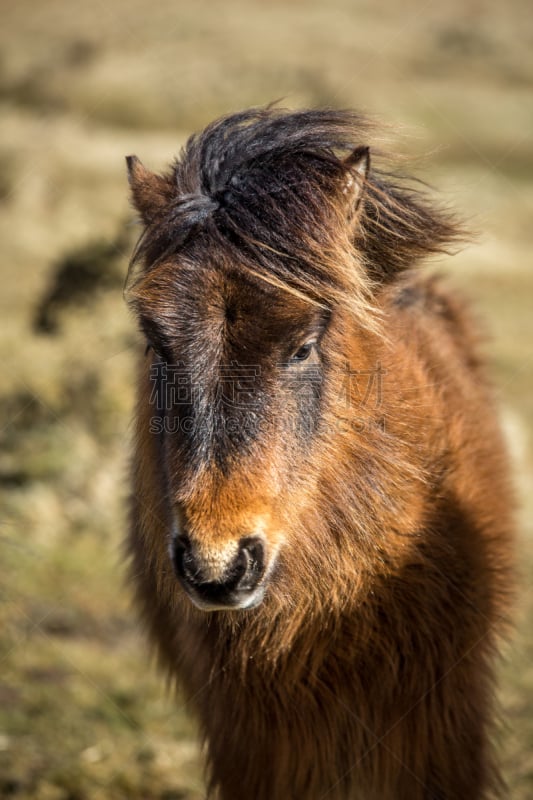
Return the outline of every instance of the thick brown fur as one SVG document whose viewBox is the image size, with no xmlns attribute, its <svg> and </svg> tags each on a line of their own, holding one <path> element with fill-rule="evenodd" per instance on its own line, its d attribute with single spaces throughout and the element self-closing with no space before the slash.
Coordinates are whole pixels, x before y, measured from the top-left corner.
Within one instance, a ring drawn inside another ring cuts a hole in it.
<svg viewBox="0 0 533 800">
<path fill-rule="evenodd" d="M 128 294 L 150 346 L 141 363 L 135 433 L 131 527 L 128 547 L 139 606 L 162 665 L 183 688 L 201 724 L 209 772 L 210 798 L 234 800 L 487 800 L 504 792 L 492 752 L 493 662 L 508 608 L 511 579 L 512 507 L 507 461 L 490 389 L 478 355 L 477 331 L 464 304 L 439 281 L 412 270 L 418 258 L 449 248 L 464 235 L 458 224 L 402 179 L 367 166 L 371 127 L 355 113 L 328 111 L 289 112 L 266 108 L 222 119 L 191 140 L 167 175 L 152 175 L 134 158 L 128 159 L 133 198 L 145 227 L 132 267 Z M 177 581 L 169 551 L 175 519 L 184 520 L 205 562 L 253 526 L 263 526 L 270 563 L 264 600 L 254 608 L 205 611 L 195 607 Z M 193 434 L 154 433 L 153 366 L 160 361 L 184 366 L 196 392 L 185 410 L 164 408 L 164 413 L 188 414 L 198 424 Z M 256 365 L 258 374 L 239 408 L 220 404 L 220 367 Z M 311 334 L 315 343 L 310 361 L 302 364 L 291 356 Z"/>
</svg>

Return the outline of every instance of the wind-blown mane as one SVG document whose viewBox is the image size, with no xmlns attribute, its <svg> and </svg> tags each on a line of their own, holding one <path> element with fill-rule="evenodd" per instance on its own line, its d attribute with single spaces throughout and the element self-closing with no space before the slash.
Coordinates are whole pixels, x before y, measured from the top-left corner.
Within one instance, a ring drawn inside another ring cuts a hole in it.
<svg viewBox="0 0 533 800">
<path fill-rule="evenodd" d="M 133 256 L 129 284 L 135 285 L 135 265 L 142 263 L 152 268 L 168 256 L 182 253 L 202 259 L 202 251 L 215 245 L 220 252 L 265 279 L 317 303 L 350 302 L 360 314 L 369 313 L 366 301 L 372 281 L 382 282 L 426 255 L 443 252 L 463 237 L 463 229 L 451 214 L 439 208 L 408 178 L 374 167 L 368 172 L 356 238 L 347 240 L 345 198 L 341 189 L 349 174 L 349 155 L 371 136 L 374 128 L 364 117 L 351 111 L 319 110 L 288 112 L 273 107 L 249 110 L 220 119 L 189 139 L 170 171 L 160 178 L 162 195 L 166 201 L 151 209 L 145 229 Z"/>
</svg>

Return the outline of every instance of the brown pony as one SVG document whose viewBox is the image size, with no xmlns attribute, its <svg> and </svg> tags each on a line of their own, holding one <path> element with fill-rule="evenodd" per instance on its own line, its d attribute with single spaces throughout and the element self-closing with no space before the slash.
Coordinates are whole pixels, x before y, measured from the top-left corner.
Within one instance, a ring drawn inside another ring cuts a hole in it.
<svg viewBox="0 0 533 800">
<path fill-rule="evenodd" d="M 135 156 L 127 158 L 133 201 L 145 227 L 130 268 L 129 299 L 148 343 L 140 368 L 133 472 L 133 499 L 128 550 L 141 611 L 163 666 L 182 685 L 200 721 L 209 767 L 209 796 L 229 800 L 475 800 L 501 795 L 502 787 L 490 744 L 495 646 L 509 603 L 511 534 L 508 466 L 490 390 L 477 354 L 477 333 L 460 299 L 413 268 L 421 257 L 446 250 L 463 236 L 461 226 L 404 178 L 369 165 L 370 126 L 355 113 L 325 110 L 290 112 L 268 108 L 223 117 L 192 138 L 167 174 L 151 174 Z"/>
</svg>

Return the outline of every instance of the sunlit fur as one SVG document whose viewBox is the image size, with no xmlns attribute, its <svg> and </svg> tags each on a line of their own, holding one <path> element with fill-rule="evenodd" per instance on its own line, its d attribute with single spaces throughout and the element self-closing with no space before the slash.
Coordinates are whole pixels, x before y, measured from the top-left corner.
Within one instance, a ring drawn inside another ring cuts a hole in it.
<svg viewBox="0 0 533 800">
<path fill-rule="evenodd" d="M 135 428 L 131 525 L 128 548 L 139 607 L 162 665 L 185 691 L 205 739 L 210 797 L 228 800 L 479 800 L 499 796 L 502 790 L 491 747 L 493 711 L 493 658 L 507 609 L 511 578 L 511 502 L 506 458 L 490 390 L 478 353 L 478 335 L 463 302 L 436 280 L 412 269 L 420 257 L 449 249 L 463 236 L 459 225 L 408 182 L 374 166 L 373 129 L 356 113 L 328 111 L 288 112 L 264 108 L 224 118 L 190 140 L 172 168 L 164 175 L 152 175 L 134 156 L 128 160 L 132 196 L 145 227 L 132 266 L 127 294 L 152 347 L 141 360 Z M 251 610 L 204 611 L 194 606 L 176 580 L 169 552 L 175 519 L 184 519 L 200 553 L 214 559 L 246 530 L 263 530 L 270 567 L 263 602 Z M 203 425 L 195 436 L 153 435 L 150 368 L 160 358 L 186 364 L 199 390 L 188 412 Z M 220 366 L 236 363 L 261 366 L 246 408 L 228 409 L 216 401 Z M 289 357 L 316 328 L 321 337 L 310 366 L 293 364 Z M 259 433 L 242 433 L 249 420 L 263 424 Z M 308 384 L 304 401 L 297 391 Z"/>
</svg>

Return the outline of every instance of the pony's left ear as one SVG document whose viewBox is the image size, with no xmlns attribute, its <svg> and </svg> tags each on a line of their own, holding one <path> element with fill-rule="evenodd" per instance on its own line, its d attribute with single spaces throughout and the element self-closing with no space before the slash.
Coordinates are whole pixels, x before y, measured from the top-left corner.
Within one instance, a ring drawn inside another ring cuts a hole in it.
<svg viewBox="0 0 533 800">
<path fill-rule="evenodd" d="M 343 164 L 346 169 L 342 191 L 345 198 L 347 218 L 350 221 L 354 220 L 361 203 L 365 187 L 370 165 L 370 154 L 369 147 L 365 146 L 359 146 L 344 160 Z"/>
<path fill-rule="evenodd" d="M 148 225 L 164 212 L 175 193 L 175 189 L 171 180 L 164 176 L 159 175 L 148 170 L 136 156 L 132 155 L 126 157 L 128 175 L 133 205 L 139 213 L 144 224 Z"/>
</svg>

